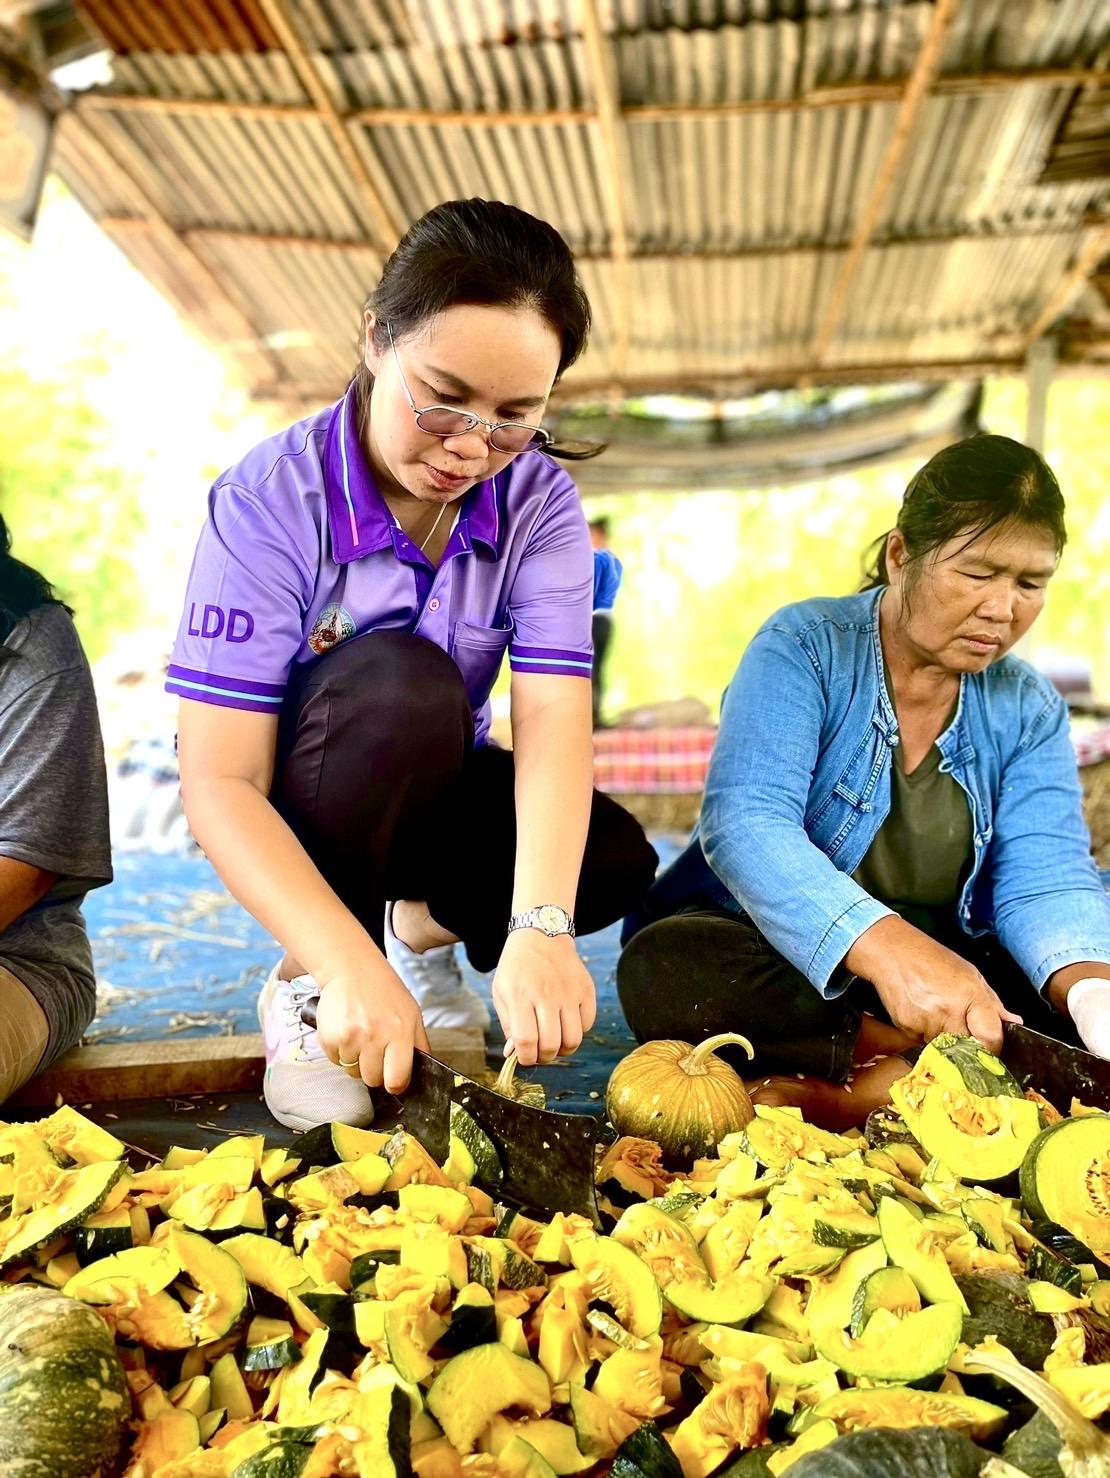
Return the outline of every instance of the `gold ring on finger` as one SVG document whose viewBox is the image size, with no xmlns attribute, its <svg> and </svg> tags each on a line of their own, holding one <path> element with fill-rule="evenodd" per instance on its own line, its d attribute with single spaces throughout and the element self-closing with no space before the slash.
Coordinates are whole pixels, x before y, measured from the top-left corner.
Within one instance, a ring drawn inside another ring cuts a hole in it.
<svg viewBox="0 0 1110 1478">
<path fill-rule="evenodd" d="M 357 1057 L 354 1061 L 348 1062 L 344 1060 L 340 1057 L 338 1060 L 338 1065 L 345 1070 L 350 1070 L 359 1066 L 359 1060 Z"/>
</svg>

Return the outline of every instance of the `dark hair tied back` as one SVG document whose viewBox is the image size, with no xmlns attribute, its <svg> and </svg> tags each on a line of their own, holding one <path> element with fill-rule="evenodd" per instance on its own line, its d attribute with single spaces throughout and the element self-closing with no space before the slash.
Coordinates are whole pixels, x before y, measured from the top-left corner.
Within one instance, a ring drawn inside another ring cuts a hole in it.
<svg viewBox="0 0 1110 1478">
<path fill-rule="evenodd" d="M 913 476 L 906 489 L 896 525 L 904 538 L 911 568 L 948 541 L 964 533 L 969 541 L 1009 521 L 1047 532 L 1053 540 L 1058 556 L 1066 543 L 1064 501 L 1055 475 L 1038 452 L 1006 436 L 980 433 L 942 448 Z M 873 543 L 866 552 L 863 590 L 890 584 L 885 555 L 890 530 Z"/>
<path fill-rule="evenodd" d="M 569 248 L 555 227 L 505 202 L 473 199 L 442 202 L 412 224 L 387 260 L 380 281 L 364 306 L 374 314 L 374 345 L 383 350 L 388 346 L 387 322 L 398 340 L 453 305 L 472 304 L 536 310 L 552 327 L 562 344 L 556 379 L 579 358 L 585 346 L 591 323 L 591 309 Z M 354 377 L 359 416 L 366 415 L 374 380 L 361 355 Z M 548 446 L 550 454 L 575 459 L 598 454 L 599 445 Z"/>
<path fill-rule="evenodd" d="M 11 555 L 11 536 L 4 519 L 0 515 L 0 643 L 5 641 L 17 623 L 36 607 L 52 604 L 61 604 L 46 578 Z"/>
</svg>

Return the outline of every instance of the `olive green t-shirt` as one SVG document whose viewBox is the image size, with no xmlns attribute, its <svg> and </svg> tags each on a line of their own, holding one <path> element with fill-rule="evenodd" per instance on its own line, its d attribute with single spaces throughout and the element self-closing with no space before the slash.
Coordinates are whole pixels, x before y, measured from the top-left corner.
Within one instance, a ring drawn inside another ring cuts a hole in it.
<svg viewBox="0 0 1110 1478">
<path fill-rule="evenodd" d="M 972 851 L 972 823 L 967 796 L 953 776 L 940 770 L 941 754 L 935 743 L 911 775 L 905 774 L 901 744 L 892 751 L 890 811 L 853 877 L 867 892 L 915 926 L 934 936 L 951 929 L 961 883 Z"/>
</svg>

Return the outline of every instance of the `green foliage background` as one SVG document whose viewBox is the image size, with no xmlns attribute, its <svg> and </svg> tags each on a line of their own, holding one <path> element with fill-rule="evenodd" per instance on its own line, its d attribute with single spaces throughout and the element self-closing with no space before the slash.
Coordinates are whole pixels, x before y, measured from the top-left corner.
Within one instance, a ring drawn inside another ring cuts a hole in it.
<svg viewBox="0 0 1110 1478">
<path fill-rule="evenodd" d="M 112 426 L 88 403 L 87 386 L 111 370 L 105 354 L 86 349 L 67 365 L 65 379 L 38 380 L 16 361 L 0 365 L 0 508 L 13 538 L 13 552 L 52 581 L 61 597 L 76 607 L 79 630 L 92 661 L 107 651 L 118 633 L 136 629 L 144 618 L 136 546 L 146 526 L 135 472 L 119 465 L 112 443 Z"/>
</svg>

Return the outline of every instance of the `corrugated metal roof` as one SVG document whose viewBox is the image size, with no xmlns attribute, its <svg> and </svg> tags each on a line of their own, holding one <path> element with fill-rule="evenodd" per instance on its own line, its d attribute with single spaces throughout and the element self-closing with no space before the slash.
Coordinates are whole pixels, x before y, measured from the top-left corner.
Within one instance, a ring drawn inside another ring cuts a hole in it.
<svg viewBox="0 0 1110 1478">
<path fill-rule="evenodd" d="M 902 94 L 944 0 L 384 0 L 170 0 L 158 6 L 86 0 L 82 10 L 117 51 L 111 93 L 81 104 L 62 130 L 61 168 L 88 207 L 171 296 L 208 272 L 227 297 L 222 317 L 254 329 L 254 377 L 309 396 L 340 387 L 349 365 L 362 300 L 393 241 L 381 239 L 383 216 L 398 231 L 439 200 L 467 194 L 508 199 L 555 223 L 579 255 L 598 325 L 588 355 L 567 381 L 601 384 L 618 375 L 626 386 L 821 372 L 810 351 L 831 301 L 844 300 L 822 363 L 859 367 L 1016 357 L 1108 211 L 1107 180 L 1092 177 L 1047 184 L 1040 178 L 1077 87 L 1066 78 L 1022 80 L 1013 73 L 1104 66 L 1110 38 L 1110 7 L 1100 0 L 964 0 L 955 6 L 932 88 L 913 118 L 908 144 L 881 200 L 872 197 L 896 136 Z M 583 5 L 594 5 L 617 104 L 618 190 L 629 261 L 612 211 L 598 87 L 584 33 Z M 876 219 L 857 266 L 846 251 L 869 209 Z M 317 110 L 307 66 L 323 86 L 328 113 Z M 354 145 L 354 161 L 337 146 L 337 129 Z M 287 24 L 303 54 L 286 55 Z"/>
</svg>

